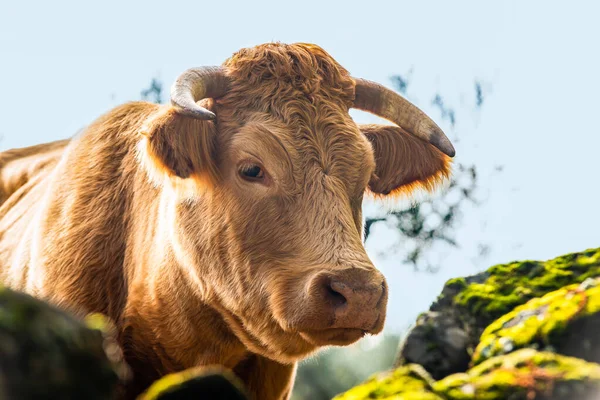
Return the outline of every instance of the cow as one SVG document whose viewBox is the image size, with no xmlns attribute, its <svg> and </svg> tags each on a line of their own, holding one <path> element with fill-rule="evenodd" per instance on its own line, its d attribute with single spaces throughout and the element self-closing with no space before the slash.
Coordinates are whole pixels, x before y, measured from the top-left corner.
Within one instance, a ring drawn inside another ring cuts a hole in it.
<svg viewBox="0 0 600 400">
<path fill-rule="evenodd" d="M 366 335 L 381 333 L 385 321 L 388 289 L 383 275 L 375 268 L 364 249 L 362 205 L 364 195 L 390 200 L 417 190 L 433 190 L 448 179 L 455 150 L 441 129 L 416 106 L 392 90 L 371 81 L 353 77 L 320 46 L 305 43 L 285 44 L 276 42 L 239 50 L 218 67 L 203 67 L 186 70 L 173 82 L 170 105 L 135 102 L 120 105 L 104 114 L 71 139 L 0 153 L 0 282 L 81 315 L 93 312 L 103 313 L 116 322 L 119 343 L 134 376 L 119 396 L 132 399 L 162 375 L 192 367 L 218 365 L 231 370 L 243 381 L 252 398 L 263 400 L 290 398 L 297 362 L 324 346 L 352 344 Z M 395 124 L 356 124 L 348 113 L 351 108 L 367 111 Z"/>
</svg>

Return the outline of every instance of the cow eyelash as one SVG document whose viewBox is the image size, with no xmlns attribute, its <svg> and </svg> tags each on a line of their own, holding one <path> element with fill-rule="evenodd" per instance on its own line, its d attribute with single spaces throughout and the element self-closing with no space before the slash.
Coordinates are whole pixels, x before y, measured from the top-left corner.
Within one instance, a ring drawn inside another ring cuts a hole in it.
<svg viewBox="0 0 600 400">
<path fill-rule="evenodd" d="M 243 164 L 239 169 L 239 174 L 241 177 L 243 179 L 250 182 L 260 182 L 264 180 L 265 176 L 264 171 L 262 167 L 256 164 Z"/>
</svg>

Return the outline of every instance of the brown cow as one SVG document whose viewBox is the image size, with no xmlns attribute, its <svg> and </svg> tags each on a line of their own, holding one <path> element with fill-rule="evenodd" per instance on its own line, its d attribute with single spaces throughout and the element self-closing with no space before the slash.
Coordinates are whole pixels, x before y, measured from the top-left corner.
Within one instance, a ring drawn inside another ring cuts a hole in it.
<svg viewBox="0 0 600 400">
<path fill-rule="evenodd" d="M 348 345 L 368 334 L 380 333 L 384 324 L 387 299 L 386 281 L 371 263 L 363 247 L 361 203 L 365 192 L 380 196 L 393 196 L 419 188 L 429 190 L 448 177 L 454 148 L 437 125 L 404 98 L 372 82 L 354 78 L 318 45 L 271 43 L 238 51 L 219 68 L 209 67 L 188 70 L 178 78 L 172 89 L 172 105 L 164 106 L 141 102 L 128 103 L 108 112 L 71 140 L 0 153 L 1 200 L 0 217 L 0 280 L 6 284 L 82 314 L 92 312 L 105 313 L 116 321 L 121 344 L 135 377 L 122 396 L 132 398 L 162 374 L 195 366 L 218 364 L 234 370 L 257 400 L 286 399 L 291 391 L 296 362 L 324 345 Z M 348 114 L 350 108 L 362 109 L 384 117 L 399 126 L 357 125 Z"/>
</svg>

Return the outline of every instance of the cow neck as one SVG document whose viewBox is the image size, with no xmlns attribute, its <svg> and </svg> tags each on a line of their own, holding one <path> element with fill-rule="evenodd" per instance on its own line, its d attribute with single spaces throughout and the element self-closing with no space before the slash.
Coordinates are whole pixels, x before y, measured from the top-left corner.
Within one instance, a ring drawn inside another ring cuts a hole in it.
<svg viewBox="0 0 600 400">
<path fill-rule="evenodd" d="M 172 200 L 169 194 L 163 193 L 158 200 L 156 218 L 147 218 L 144 222 L 148 228 L 146 252 L 137 256 L 134 276 L 130 281 L 126 320 L 129 325 L 133 324 L 140 338 L 134 346 L 145 347 L 144 352 L 162 354 L 160 368 L 168 372 L 174 369 L 187 368 L 200 365 L 218 364 L 233 368 L 246 354 L 246 348 L 236 337 L 217 311 L 211 305 L 192 261 L 182 256 L 190 253 L 185 252 L 175 236 L 173 224 L 176 220 Z"/>
<path fill-rule="evenodd" d="M 195 295 L 193 286 L 189 283 L 180 268 L 166 268 L 162 274 L 153 274 L 154 278 L 148 279 L 144 289 L 146 299 L 135 306 L 134 311 L 143 320 L 138 322 L 137 329 L 143 332 L 147 343 L 151 343 L 152 351 L 160 356 L 165 372 L 202 365 L 217 364 L 232 368 L 247 355 L 246 348 L 231 331 L 218 312 Z"/>
</svg>

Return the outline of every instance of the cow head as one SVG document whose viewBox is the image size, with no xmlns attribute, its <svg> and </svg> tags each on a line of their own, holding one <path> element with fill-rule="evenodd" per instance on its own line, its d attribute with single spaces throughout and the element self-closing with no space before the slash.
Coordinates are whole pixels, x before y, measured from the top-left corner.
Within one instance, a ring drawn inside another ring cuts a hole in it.
<svg viewBox="0 0 600 400">
<path fill-rule="evenodd" d="M 164 188 L 162 202 L 175 257 L 204 301 L 219 312 L 238 338 L 252 351 L 283 362 L 295 361 L 322 345 L 344 345 L 383 330 L 388 292 L 385 280 L 369 259 L 363 245 L 361 204 L 365 193 L 389 197 L 419 188 L 430 189 L 447 177 L 454 149 L 439 127 L 415 106 L 397 94 L 372 82 L 354 78 L 319 46 L 307 44 L 288 45 L 272 43 L 238 51 L 220 67 L 206 67 L 185 71 L 172 87 L 171 106 L 163 107 L 149 118 L 143 129 L 144 137 L 140 145 L 142 159 L 152 179 Z M 392 121 L 398 125 L 357 125 L 347 113 L 351 107 L 366 110 Z"/>
</svg>

